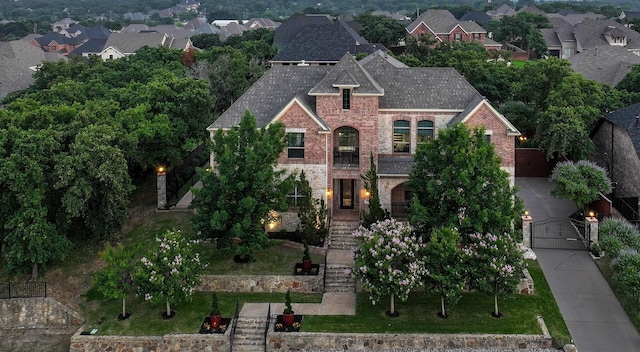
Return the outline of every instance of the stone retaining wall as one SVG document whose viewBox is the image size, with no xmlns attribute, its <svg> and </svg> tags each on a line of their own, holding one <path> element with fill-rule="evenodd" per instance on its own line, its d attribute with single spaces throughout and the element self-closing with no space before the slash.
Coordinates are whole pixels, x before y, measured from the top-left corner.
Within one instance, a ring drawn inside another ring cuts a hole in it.
<svg viewBox="0 0 640 352">
<path fill-rule="evenodd" d="M 295 333 L 279 332 L 273 332 L 273 320 L 272 320 L 267 339 L 267 352 L 282 351 L 311 351 L 315 350 L 330 351 L 359 351 L 392 350 L 462 349 L 466 348 L 483 349 L 552 349 L 552 338 L 547 335 L 499 335 L 477 334 L 396 334 L 358 333 L 322 333 L 300 332 Z"/>
<path fill-rule="evenodd" d="M 195 351 L 218 352 L 231 352 L 230 333 L 220 334 L 170 334 L 162 336 L 108 336 L 82 335 L 80 330 L 72 336 L 69 352 L 107 351 L 130 352 L 184 352 Z"/>
<path fill-rule="evenodd" d="M 52 328 L 73 326 L 77 327 L 85 321 L 80 314 L 51 298 L 22 298 L 4 299 L 0 300 L 0 329 L 10 329 L 19 328 L 23 329 L 36 328 Z"/>
<path fill-rule="evenodd" d="M 218 292 L 271 292 L 283 293 L 288 290 L 299 293 L 324 293 L 324 265 L 320 265 L 320 267 L 318 275 L 222 275 L 201 275 L 201 286 L 195 290 L 209 292 L 213 291 Z"/>
</svg>

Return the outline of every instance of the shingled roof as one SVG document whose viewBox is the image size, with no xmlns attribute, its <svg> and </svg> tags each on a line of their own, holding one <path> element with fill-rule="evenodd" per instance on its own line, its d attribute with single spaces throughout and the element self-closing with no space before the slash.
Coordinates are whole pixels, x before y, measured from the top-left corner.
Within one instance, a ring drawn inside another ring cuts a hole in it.
<svg viewBox="0 0 640 352">
<path fill-rule="evenodd" d="M 636 64 L 640 64 L 640 57 L 632 53 L 623 47 L 611 46 L 606 45 L 588 49 L 572 56 L 568 59 L 571 63 L 572 67 L 575 71 L 580 73 L 585 77 L 592 80 L 615 87 L 626 75 L 630 71 L 632 66 Z"/>
<path fill-rule="evenodd" d="M 607 114 L 603 116 L 604 119 L 617 125 L 628 131 L 631 140 L 638 157 L 640 157 L 640 123 L 638 119 L 640 115 L 640 103 L 638 103 Z"/>
<path fill-rule="evenodd" d="M 302 30 L 308 26 L 318 24 L 329 24 L 333 23 L 332 19 L 327 15 L 293 15 L 279 26 L 275 31 L 273 44 L 280 49 L 288 46 L 291 42 Z"/>
<path fill-rule="evenodd" d="M 624 34 L 627 39 L 627 45 L 625 46 L 627 49 L 640 48 L 640 33 L 626 27 L 618 22 L 611 20 L 597 20 L 587 19 L 575 25 L 573 32 L 581 48 L 590 48 L 602 45 L 609 45 L 604 36 L 605 33 L 610 33 L 614 31 L 618 35 Z"/>
<path fill-rule="evenodd" d="M 273 121 L 294 99 L 308 108 L 314 119 L 318 121 L 321 129 L 328 128 L 315 113 L 315 95 L 328 94 L 339 94 L 335 84 L 347 79 L 349 83 L 358 85 L 353 91 L 353 95 L 379 95 L 379 109 L 451 110 L 462 112 L 476 108 L 484 99 L 454 68 L 412 68 L 400 64 L 383 53 L 378 52 L 359 62 L 355 61 L 351 55 L 345 55 L 336 66 L 307 66 L 297 65 L 275 66 L 270 69 L 207 129 L 229 128 L 238 125 L 244 112 L 248 110 L 255 116 L 258 126 L 264 126 Z"/>
<path fill-rule="evenodd" d="M 376 46 L 369 43 L 365 39 L 361 37 L 343 21 L 338 21 L 328 24 L 314 24 L 306 26 L 301 32 L 296 35 L 287 46 L 283 47 L 273 58 L 270 62 L 301 62 L 302 60 L 312 62 L 334 63 L 338 61 L 347 53 L 355 54 L 362 53 L 371 54 L 377 49 L 387 49 L 380 45 Z M 284 24 L 277 29 L 279 30 Z"/>
</svg>

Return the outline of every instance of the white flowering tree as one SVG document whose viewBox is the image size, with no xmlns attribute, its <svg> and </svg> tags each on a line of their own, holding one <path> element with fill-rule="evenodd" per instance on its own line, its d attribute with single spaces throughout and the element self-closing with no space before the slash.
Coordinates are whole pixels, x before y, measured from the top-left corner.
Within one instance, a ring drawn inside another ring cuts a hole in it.
<svg viewBox="0 0 640 352">
<path fill-rule="evenodd" d="M 493 316 L 500 317 L 501 315 L 498 308 L 498 297 L 506 297 L 514 294 L 517 286 L 520 281 L 525 266 L 521 252 L 513 238 L 507 234 L 500 236 L 489 233 L 484 234 L 478 233 L 473 233 L 469 235 L 470 243 L 463 249 L 468 260 L 467 266 L 470 273 L 470 286 L 480 291 L 494 296 L 494 307 Z"/>
<path fill-rule="evenodd" d="M 355 264 L 352 273 L 355 278 L 361 281 L 364 287 L 370 294 L 370 300 L 374 305 L 384 297 L 390 296 L 390 315 L 397 315 L 395 308 L 395 296 L 402 301 L 406 301 L 411 290 L 421 283 L 421 279 L 426 273 L 421 258 L 424 247 L 422 240 L 419 236 L 413 236 L 411 227 L 398 222 L 393 219 L 388 219 L 376 222 L 367 229 L 362 226 L 353 233 L 358 246 L 355 250 L 354 255 Z"/>
<path fill-rule="evenodd" d="M 172 317 L 170 305 L 190 299 L 195 288 L 200 282 L 199 278 L 206 265 L 200 261 L 200 256 L 194 249 L 195 242 L 187 240 L 179 231 L 167 231 L 162 238 L 156 238 L 159 247 L 149 253 L 139 261 L 135 277 L 135 282 L 138 287 L 138 294 L 144 296 L 145 300 L 155 303 L 166 303 L 166 317 Z"/>
</svg>

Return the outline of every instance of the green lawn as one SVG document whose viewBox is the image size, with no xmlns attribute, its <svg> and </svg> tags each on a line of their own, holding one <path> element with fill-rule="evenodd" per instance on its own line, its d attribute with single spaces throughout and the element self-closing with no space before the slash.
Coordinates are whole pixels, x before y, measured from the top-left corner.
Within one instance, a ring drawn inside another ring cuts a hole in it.
<svg viewBox="0 0 640 352">
<path fill-rule="evenodd" d="M 396 306 L 401 315 L 396 318 L 386 317 L 385 312 L 388 308 L 388 301 L 374 306 L 370 304 L 367 293 L 357 295 L 357 316 L 306 316 L 303 326 L 303 331 L 417 333 L 492 333 L 515 334 L 541 334 L 535 317 L 541 314 L 555 340 L 560 345 L 570 342 L 569 333 L 537 262 L 529 262 L 529 270 L 535 282 L 535 295 L 520 295 L 499 302 L 500 310 L 505 316 L 499 319 L 492 318 L 493 297 L 477 293 L 466 293 L 458 304 L 449 310 L 449 318 L 443 320 L 436 315 L 439 310 L 439 297 L 419 292 L 412 294 L 407 302 L 397 302 Z M 165 308 L 163 304 L 155 305 L 133 296 L 128 299 L 128 310 L 133 315 L 125 321 L 118 321 L 117 317 L 121 310 L 121 300 L 107 300 L 91 289 L 85 296 L 82 306 L 90 328 L 99 327 L 99 334 L 160 335 L 168 333 L 189 333 L 197 331 L 202 319 L 209 313 L 211 297 L 209 293 L 196 292 L 192 301 L 172 306 L 177 316 L 168 320 L 162 320 L 161 315 Z M 273 245 L 255 254 L 256 262 L 248 264 L 237 264 L 233 262 L 232 255 L 223 253 L 210 244 L 201 244 L 201 253 L 208 263 L 207 274 L 288 274 L 292 272 L 293 264 L 300 261 L 303 248 L 292 248 L 279 241 L 272 241 Z M 123 239 L 125 246 L 139 245 L 140 251 L 155 245 L 155 237 L 168 229 L 179 229 L 188 236 L 196 236 L 189 221 L 190 213 L 178 212 L 153 213 L 148 219 L 137 224 Z M 233 313 L 235 301 L 239 302 L 241 309 L 243 302 L 283 302 L 285 294 L 233 293 L 218 293 L 223 314 L 230 317 Z M 293 294 L 293 302 L 321 302 L 321 294 Z M 322 256 L 314 255 L 313 260 L 320 263 L 325 262 Z"/>
<path fill-rule="evenodd" d="M 399 317 L 387 317 L 384 312 L 389 309 L 389 302 L 382 302 L 373 307 L 370 302 L 366 293 L 359 294 L 357 298 L 357 316 L 305 316 L 303 328 L 307 331 L 355 332 L 402 333 L 475 333 L 500 334 L 542 334 L 535 318 L 538 314 L 542 316 L 551 334 L 559 345 L 569 343 L 571 339 L 567 328 L 537 262 L 529 262 L 529 270 L 535 282 L 536 295 L 518 295 L 508 299 L 499 301 L 499 308 L 504 317 L 497 319 L 490 314 L 493 309 L 493 298 L 484 294 L 476 293 L 465 293 L 459 303 L 448 310 L 450 316 L 445 320 L 436 315 L 440 310 L 440 300 L 438 295 L 427 295 L 422 292 L 412 293 L 406 302 L 396 302 L 396 308 L 400 313 Z"/>
</svg>

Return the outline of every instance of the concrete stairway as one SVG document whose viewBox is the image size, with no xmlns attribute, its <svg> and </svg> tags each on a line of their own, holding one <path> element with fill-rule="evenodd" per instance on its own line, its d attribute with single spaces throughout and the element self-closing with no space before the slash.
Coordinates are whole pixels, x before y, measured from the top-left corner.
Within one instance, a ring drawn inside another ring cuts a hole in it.
<svg viewBox="0 0 640 352">
<path fill-rule="evenodd" d="M 237 323 L 232 348 L 232 352 L 264 352 L 265 348 L 265 331 L 267 322 L 266 318 L 250 317 L 239 317 Z"/>
<path fill-rule="evenodd" d="M 359 227 L 359 221 L 332 221 L 330 228 L 330 238 L 329 249 L 350 249 L 356 246 L 356 242 L 352 235 L 353 231 Z"/>
<path fill-rule="evenodd" d="M 353 231 L 359 227 L 359 221 L 338 221 L 334 220 L 331 224 L 330 232 L 331 234 L 327 255 L 325 271 L 325 293 L 354 293 L 356 285 L 350 274 L 354 262 L 351 256 L 352 248 L 356 246 L 356 242 L 352 235 Z"/>
</svg>

